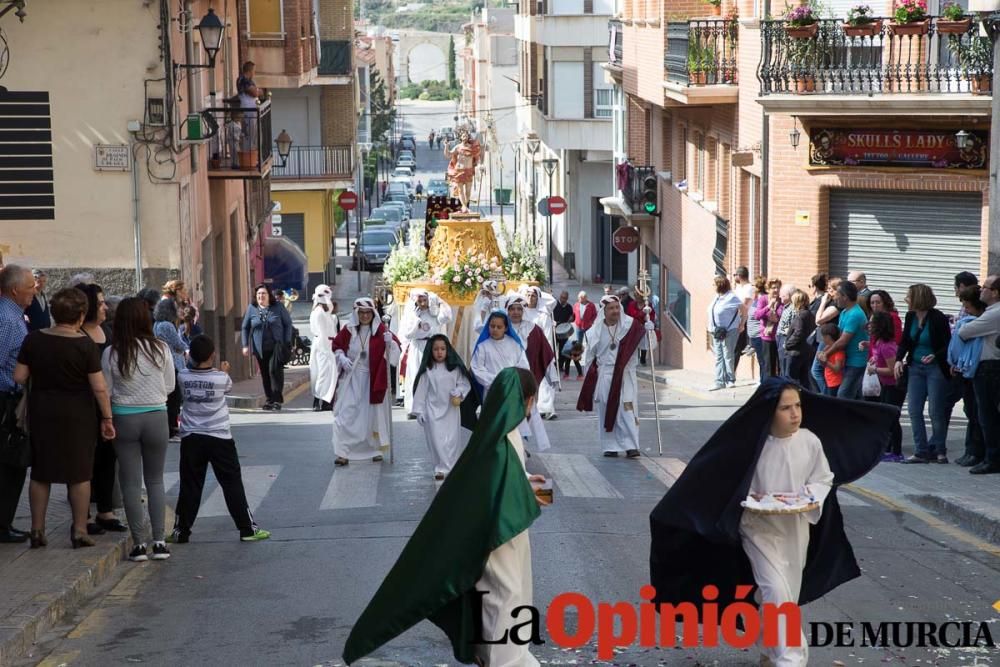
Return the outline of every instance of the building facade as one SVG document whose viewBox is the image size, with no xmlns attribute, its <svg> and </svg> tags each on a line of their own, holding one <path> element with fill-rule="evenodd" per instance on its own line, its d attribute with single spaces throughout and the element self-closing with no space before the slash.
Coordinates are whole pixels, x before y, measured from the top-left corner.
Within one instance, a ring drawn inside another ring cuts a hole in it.
<svg viewBox="0 0 1000 667">
<path fill-rule="evenodd" d="M 161 286 L 166 279 L 179 277 L 187 281 L 192 299 L 200 308 L 202 326 L 217 340 L 221 356 L 232 360 L 236 376 L 250 372 L 239 351 L 238 324 L 256 276 L 250 248 L 270 209 L 270 107 L 266 102 L 235 117 L 225 102 L 234 95 L 240 61 L 236 0 L 125 3 L 110 13 L 93 4 L 54 0 L 34 8 L 25 23 L 9 24 L 6 32 L 11 58 L 0 95 L 5 137 L 0 144 L 0 237 L 9 248 L 5 261 L 48 270 L 53 288 L 81 270 L 93 273 L 108 295 L 131 295 L 141 286 Z M 212 68 L 196 27 L 212 11 L 226 27 Z M 225 125 L 234 121 L 240 128 L 240 141 L 229 141 Z"/>
<path fill-rule="evenodd" d="M 808 291 L 811 276 L 821 272 L 843 277 L 850 271 L 864 271 L 872 288 L 888 289 L 902 309 L 906 286 L 920 281 L 932 285 L 945 312 L 958 310 L 950 286 L 957 271 L 986 272 L 989 244 L 987 182 L 990 100 L 982 73 L 992 74 L 992 62 L 974 61 L 981 48 L 974 24 L 948 35 L 932 16 L 925 34 L 904 35 L 891 27 L 888 17 L 863 35 L 845 28 L 846 4 L 826 7 L 812 34 L 797 37 L 783 18 L 765 19 L 774 10 L 751 0 L 722 4 L 717 17 L 705 3 L 661 3 L 624 0 L 610 24 L 606 72 L 615 85 L 615 172 L 605 209 L 640 228 L 643 242 L 639 263 L 650 271 L 659 300 L 665 336 L 659 355 L 672 366 L 706 369 L 712 367 L 707 310 L 715 294 L 712 279 L 745 264 L 754 275 L 774 277 Z M 655 175 L 659 216 L 647 216 L 641 208 L 644 179 Z M 875 15 L 890 16 L 890 3 L 872 4 Z"/>
<path fill-rule="evenodd" d="M 518 169 L 518 226 L 548 250 L 548 218 L 537 212 L 537 202 L 550 194 L 562 196 L 567 202 L 567 212 L 552 217 L 551 244 L 553 259 L 570 270 L 571 275 L 587 280 L 602 280 L 611 272 L 611 258 L 601 244 L 609 235 L 610 221 L 598 199 L 607 192 L 607 175 L 612 165 L 612 86 L 605 81 L 602 65 L 607 59 L 607 25 L 613 11 L 611 0 L 533 0 L 520 3 L 514 29 L 519 51 L 519 94 L 516 107 L 519 136 L 533 138 L 522 142 L 517 151 Z"/>
</svg>

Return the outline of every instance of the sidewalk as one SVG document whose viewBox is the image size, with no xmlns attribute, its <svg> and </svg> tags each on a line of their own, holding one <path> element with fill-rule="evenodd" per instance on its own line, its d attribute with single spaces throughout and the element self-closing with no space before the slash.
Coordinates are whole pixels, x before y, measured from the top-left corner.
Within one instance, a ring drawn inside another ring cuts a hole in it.
<svg viewBox="0 0 1000 667">
<path fill-rule="evenodd" d="M 957 526 L 993 545 L 1000 545 L 1000 475 L 970 475 L 968 469 L 954 464 L 916 464 L 882 463 L 866 476 L 845 487 L 883 505 L 923 515 L 925 519 L 945 530 Z M 758 387 L 754 381 L 738 380 L 736 388 L 713 391 L 706 390 L 714 384 L 714 375 L 706 371 L 666 368 L 657 370 L 655 376 L 658 383 L 691 397 L 712 402 L 745 402 Z M 947 438 L 948 457 L 953 461 L 964 454 L 964 442 L 967 423 L 960 403 L 954 407 Z M 903 430 L 903 454 L 908 455 L 914 451 L 910 421 L 904 408 L 901 419 Z M 649 367 L 639 366 L 638 376 L 648 382 L 654 377 Z M 925 416 L 929 430 L 931 421 Z"/>
<path fill-rule="evenodd" d="M 264 405 L 266 398 L 260 376 L 234 383 L 232 391 L 226 397 L 229 408 L 248 409 L 257 409 Z M 286 402 L 290 401 L 304 391 L 308 391 L 310 387 L 309 383 L 310 379 L 308 366 L 285 366 L 285 378 L 283 394 Z M 309 335 L 306 330 L 302 335 Z"/>
</svg>

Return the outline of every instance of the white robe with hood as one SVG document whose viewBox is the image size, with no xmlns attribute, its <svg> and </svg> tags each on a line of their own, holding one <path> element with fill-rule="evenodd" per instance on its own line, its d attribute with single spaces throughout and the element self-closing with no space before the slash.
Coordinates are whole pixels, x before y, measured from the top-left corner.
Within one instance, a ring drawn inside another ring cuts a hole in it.
<svg viewBox="0 0 1000 667">
<path fill-rule="evenodd" d="M 421 310 L 416 307 L 415 300 L 407 303 L 407 310 L 402 320 L 399 333 L 407 350 L 407 361 L 405 369 L 405 381 L 403 395 L 405 412 L 412 415 L 413 399 L 413 382 L 422 362 L 427 339 L 437 334 L 447 334 L 447 326 L 452 320 L 452 311 L 448 304 L 441 300 L 435 295 L 429 294 L 429 308 Z"/>
<path fill-rule="evenodd" d="M 459 393 L 463 399 L 471 389 L 471 385 L 463 372 L 458 368 L 449 371 L 444 363 L 435 363 L 423 375 L 414 393 L 412 413 L 421 421 L 436 473 L 448 474 L 465 448 L 466 440 L 462 433 L 460 406 L 452 405 L 451 400 L 453 392 Z"/>
<path fill-rule="evenodd" d="M 325 311 L 317 306 L 310 314 L 310 331 L 312 339 L 310 350 L 310 377 L 312 394 L 315 398 L 332 403 L 337 381 L 336 362 L 334 353 L 331 346 L 332 340 L 337 334 L 339 329 L 339 322 L 336 315 Z"/>
</svg>

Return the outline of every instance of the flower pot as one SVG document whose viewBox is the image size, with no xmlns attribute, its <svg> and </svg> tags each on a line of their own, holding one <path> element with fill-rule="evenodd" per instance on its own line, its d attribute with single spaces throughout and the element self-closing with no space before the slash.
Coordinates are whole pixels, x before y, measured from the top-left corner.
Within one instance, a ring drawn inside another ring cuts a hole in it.
<svg viewBox="0 0 1000 667">
<path fill-rule="evenodd" d="M 972 23 L 971 18 L 960 19 L 955 21 L 943 19 L 938 19 L 935 25 L 936 31 L 940 34 L 964 34 L 968 32 Z"/>
<path fill-rule="evenodd" d="M 705 85 L 707 82 L 707 72 L 701 71 L 694 72 L 689 72 L 689 81 L 690 85 Z"/>
<path fill-rule="evenodd" d="M 221 168 L 221 159 L 217 157 L 214 157 L 209 160 L 209 168 L 213 170 L 217 170 Z"/>
<path fill-rule="evenodd" d="M 715 16 L 721 16 L 721 3 L 718 5 L 712 5 L 712 15 Z"/>
<path fill-rule="evenodd" d="M 890 23 L 890 29 L 894 35 L 903 36 L 923 35 L 929 33 L 929 18 L 924 20 L 906 23 Z"/>
<path fill-rule="evenodd" d="M 843 24 L 843 31 L 847 37 L 856 37 L 875 36 L 881 33 L 883 23 L 881 19 L 877 19 L 872 22 L 866 24 L 854 25 Z"/>
<path fill-rule="evenodd" d="M 973 94 L 982 95 L 988 95 L 991 93 L 992 85 L 992 75 L 988 74 L 978 74 L 972 75 L 971 82 L 972 90 Z"/>
<path fill-rule="evenodd" d="M 796 92 L 800 94 L 807 93 L 811 93 L 815 92 L 815 77 L 810 75 L 803 75 L 795 78 L 794 80 Z"/>
<path fill-rule="evenodd" d="M 252 170 L 257 169 L 258 163 L 258 151 L 254 149 L 253 150 L 243 151 L 239 151 L 239 166 L 241 170 Z"/>
<path fill-rule="evenodd" d="M 788 36 L 792 38 L 799 39 L 813 38 L 817 35 L 819 26 L 818 22 L 803 26 L 792 26 L 786 25 L 785 30 Z"/>
</svg>

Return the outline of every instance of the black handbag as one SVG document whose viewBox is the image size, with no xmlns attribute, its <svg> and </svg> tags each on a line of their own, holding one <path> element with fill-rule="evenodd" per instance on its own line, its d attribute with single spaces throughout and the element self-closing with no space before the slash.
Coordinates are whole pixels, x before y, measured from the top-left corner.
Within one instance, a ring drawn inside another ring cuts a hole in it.
<svg viewBox="0 0 1000 667">
<path fill-rule="evenodd" d="M 26 468 L 31 464 L 32 453 L 29 435 L 18 425 L 17 410 L 22 395 L 18 392 L 0 395 L 0 463 L 13 467 Z"/>
</svg>

